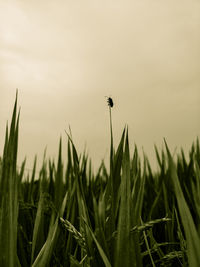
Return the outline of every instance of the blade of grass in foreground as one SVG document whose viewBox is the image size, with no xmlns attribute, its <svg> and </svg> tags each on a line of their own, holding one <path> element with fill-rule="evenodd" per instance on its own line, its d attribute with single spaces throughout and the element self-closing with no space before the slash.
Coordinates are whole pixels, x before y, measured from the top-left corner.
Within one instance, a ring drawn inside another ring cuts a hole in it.
<svg viewBox="0 0 200 267">
<path fill-rule="evenodd" d="M 7 127 L 6 136 L 3 156 L 2 163 L 2 168 L 0 180 L 0 266 L 13 267 L 20 266 L 17 256 L 17 224 L 18 214 L 18 192 L 19 180 L 16 172 L 17 156 L 18 138 L 18 134 L 19 114 L 17 118 L 17 94 L 16 97 L 14 109 L 10 128 L 10 132 L 8 135 L 8 129 Z"/>
<path fill-rule="evenodd" d="M 36 216 L 34 225 L 33 234 L 32 244 L 31 263 L 32 263 L 37 255 L 44 244 L 45 243 L 44 226 L 44 215 L 45 195 L 46 195 L 45 188 L 45 178 L 46 180 L 45 174 L 46 176 L 45 167 L 45 163 L 43 163 L 41 174 L 43 174 L 43 175 L 42 179 L 40 176 L 40 196 L 38 204 Z"/>
<path fill-rule="evenodd" d="M 129 233 L 132 225 L 132 219 L 133 214 L 131 214 L 131 196 L 130 173 L 130 156 L 129 149 L 128 134 L 127 130 L 125 141 L 125 148 L 122 166 L 122 171 L 121 190 L 120 188 L 121 194 L 121 201 L 119 210 L 118 231 L 116 243 L 115 258 L 115 267 L 119 267 L 123 266 L 130 267 L 137 267 L 141 266 L 141 258 L 139 254 L 136 258 L 136 253 L 135 246 L 139 246 L 139 241 L 138 244 L 134 244 L 133 240 L 133 236 Z"/>
<path fill-rule="evenodd" d="M 177 197 L 178 207 L 180 214 L 186 237 L 187 245 L 187 250 L 189 266 L 192 267 L 199 267 L 200 265 L 200 239 L 196 228 L 191 214 L 188 206 L 184 197 L 180 184 L 179 180 L 177 175 L 176 168 L 166 142 L 165 143 L 165 144 L 168 156 L 170 175 L 172 180 L 174 184 L 176 199 Z"/>
<path fill-rule="evenodd" d="M 66 205 L 67 197 L 67 193 L 66 193 L 63 199 L 62 205 L 61 205 L 59 213 L 57 217 L 55 219 L 55 215 L 53 212 L 52 216 L 47 239 L 37 256 L 37 257 L 32 265 L 32 267 L 40 267 L 49 266 L 50 261 L 57 241 L 58 239 L 60 229 L 59 226 L 58 221 L 59 223 L 59 214 L 62 218 Z"/>
<path fill-rule="evenodd" d="M 84 221 L 85 223 L 88 229 L 89 229 L 89 233 L 91 234 L 92 238 L 94 241 L 96 245 L 100 255 L 101 255 L 101 257 L 105 265 L 105 267 L 111 267 L 111 265 L 108 259 L 101 246 L 97 240 L 94 234 L 91 229 L 88 225 L 84 219 Z"/>
<path fill-rule="evenodd" d="M 55 174 L 56 179 L 55 184 L 57 187 L 55 190 L 55 205 L 56 209 L 52 210 L 51 217 L 48 234 L 47 238 L 45 242 L 37 255 L 37 256 L 32 265 L 32 267 L 38 267 L 49 266 L 50 261 L 59 236 L 60 230 L 58 222 L 59 220 L 59 216 L 63 216 L 65 209 L 68 195 L 67 191 L 63 197 L 62 191 L 58 196 L 59 192 L 58 191 L 61 187 L 63 179 L 63 167 L 61 153 L 62 147 L 60 139 L 59 150 L 58 161 L 57 168 Z M 44 172 L 42 183 L 44 182 L 44 189 L 41 190 L 41 195 L 38 207 L 35 224 L 34 228 L 33 241 L 32 262 L 34 258 L 34 250 L 37 244 L 37 238 L 40 242 L 40 225 L 43 224 L 43 219 L 44 193 L 46 189 L 47 182 L 46 175 L 46 167 L 43 163 L 43 174 Z"/>
</svg>

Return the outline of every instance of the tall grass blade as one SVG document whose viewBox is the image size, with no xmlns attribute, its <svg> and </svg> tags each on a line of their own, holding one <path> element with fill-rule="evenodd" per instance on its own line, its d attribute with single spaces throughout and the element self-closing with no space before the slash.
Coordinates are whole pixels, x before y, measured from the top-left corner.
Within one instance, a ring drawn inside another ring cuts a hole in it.
<svg viewBox="0 0 200 267">
<path fill-rule="evenodd" d="M 198 267 L 200 264 L 200 239 L 196 228 L 191 214 L 188 206 L 185 200 L 180 184 L 179 179 L 177 175 L 176 168 L 174 163 L 170 152 L 166 142 L 165 143 L 165 144 L 168 156 L 169 166 L 170 175 L 174 185 L 175 193 L 177 199 L 178 205 L 178 207 L 180 214 L 186 237 L 186 239 L 188 246 L 187 250 L 189 266 L 192 267 Z"/>
<path fill-rule="evenodd" d="M 18 195 L 19 181 L 16 170 L 17 160 L 18 138 L 19 117 L 19 113 L 17 117 L 17 93 L 14 107 L 10 129 L 9 134 L 7 127 L 5 140 L 4 151 L 2 161 L 0 183 L 0 252 L 0 266 L 12 267 L 19 266 L 19 262 L 17 256 L 17 230 L 18 208 Z"/>
<path fill-rule="evenodd" d="M 131 198 L 130 175 L 130 156 L 129 149 L 128 134 L 128 130 L 126 133 L 124 154 L 122 166 L 122 176 L 120 193 L 121 199 L 119 211 L 118 227 L 116 245 L 115 258 L 115 262 L 114 266 L 116 267 L 127 266 L 125 267 L 141 266 L 141 262 L 137 262 L 134 244 L 132 235 L 130 233 L 133 217 L 132 219 L 133 214 L 131 214 Z M 135 244 L 136 246 L 140 244 Z"/>
</svg>

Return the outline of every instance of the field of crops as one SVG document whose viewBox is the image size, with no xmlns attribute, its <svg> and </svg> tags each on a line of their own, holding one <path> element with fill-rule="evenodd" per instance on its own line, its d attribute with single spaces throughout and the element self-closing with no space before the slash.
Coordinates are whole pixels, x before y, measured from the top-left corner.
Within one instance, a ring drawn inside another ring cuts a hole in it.
<svg viewBox="0 0 200 267">
<path fill-rule="evenodd" d="M 6 130 L 5 143 L 3 153 L 0 159 L 0 267 L 34 266 L 33 267 L 57 266 L 112 267 L 171 266 L 181 266 L 200 267 L 200 148 L 198 139 L 191 145 L 188 161 L 182 151 L 176 158 L 172 156 L 166 142 L 164 151 L 159 151 L 155 146 L 155 151 L 160 171 L 153 172 L 145 154 L 142 165 L 135 146 L 133 155 L 130 155 L 129 146 L 128 131 L 125 127 L 117 149 L 113 147 L 112 126 L 111 124 L 110 166 L 108 170 L 102 162 L 97 172 L 93 173 L 89 159 L 85 153 L 78 155 L 71 136 L 69 133 L 67 146 L 68 150 L 67 157 L 62 158 L 62 142 L 60 142 L 58 158 L 55 162 L 45 157 L 39 174 L 36 173 L 36 159 L 33 165 L 32 174 L 25 174 L 25 162 L 17 169 L 17 156 L 19 117 L 16 98 L 11 124 Z M 111 107 L 109 107 L 110 113 L 110 123 L 111 121 Z"/>
</svg>

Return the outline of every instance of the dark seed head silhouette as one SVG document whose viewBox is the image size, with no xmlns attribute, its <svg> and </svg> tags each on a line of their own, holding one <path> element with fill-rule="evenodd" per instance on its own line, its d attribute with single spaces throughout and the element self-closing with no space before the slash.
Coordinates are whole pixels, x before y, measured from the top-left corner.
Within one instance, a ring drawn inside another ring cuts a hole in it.
<svg viewBox="0 0 200 267">
<path fill-rule="evenodd" d="M 107 100 L 108 106 L 112 108 L 114 105 L 113 101 L 111 97 L 107 97 Z"/>
</svg>

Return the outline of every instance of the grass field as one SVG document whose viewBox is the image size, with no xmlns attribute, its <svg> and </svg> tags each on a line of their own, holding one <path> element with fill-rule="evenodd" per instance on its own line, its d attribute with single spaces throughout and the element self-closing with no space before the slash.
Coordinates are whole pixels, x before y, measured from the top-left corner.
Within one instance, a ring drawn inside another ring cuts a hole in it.
<svg viewBox="0 0 200 267">
<path fill-rule="evenodd" d="M 145 154 L 142 166 L 135 146 L 134 154 L 130 155 L 129 146 L 128 129 L 124 128 L 118 148 L 113 148 L 112 125 L 111 125 L 110 166 L 108 170 L 102 162 L 97 172 L 93 173 L 89 159 L 85 153 L 78 155 L 72 139 L 69 134 L 67 145 L 68 150 L 67 159 L 62 159 L 62 143 L 60 139 L 58 158 L 55 162 L 45 157 L 39 175 L 36 172 L 36 159 L 33 165 L 32 174 L 25 174 L 25 162 L 23 162 L 21 168 L 17 169 L 17 157 L 19 116 L 16 99 L 11 124 L 6 130 L 5 143 L 2 157 L 0 159 L 0 267 L 6 267 L 31 266 L 36 267 L 53 266 L 68 266 L 75 267 L 82 266 L 105 267 L 180 266 L 200 267 L 200 148 L 198 139 L 192 144 L 189 154 L 189 161 L 185 156 L 183 151 L 174 159 L 165 141 L 165 151 L 159 151 L 155 146 L 155 151 L 159 168 L 158 172 L 153 172 Z M 111 123 L 111 107 L 109 107 Z"/>
</svg>

